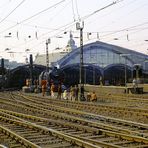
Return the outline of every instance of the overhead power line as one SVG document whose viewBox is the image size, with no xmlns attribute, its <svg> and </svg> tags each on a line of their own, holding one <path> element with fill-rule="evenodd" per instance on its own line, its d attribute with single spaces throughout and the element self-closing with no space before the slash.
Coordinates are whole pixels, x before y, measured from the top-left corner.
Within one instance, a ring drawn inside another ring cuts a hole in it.
<svg viewBox="0 0 148 148">
<path fill-rule="evenodd" d="M 27 0 L 24 0 L 20 2 L 8 15 L 3 18 L 0 22 L 1 23 L 7 18 L 19 7 Z"/>
<path fill-rule="evenodd" d="M 111 33 L 104 35 L 103 34 L 103 38 L 105 36 L 107 36 L 117 33 L 128 30 L 132 30 L 132 29 L 140 26 L 147 25 L 148 23 L 148 22 L 145 22 L 143 23 L 129 27 L 115 31 Z"/>
<path fill-rule="evenodd" d="M 29 20 L 35 17 L 48 10 L 54 7 L 55 7 L 60 4 L 64 2 L 66 0 L 63 0 L 59 2 L 41 11 L 37 13 L 26 19 L 25 19 L 18 24 L 24 23 L 24 22 Z"/>
<path fill-rule="evenodd" d="M 72 1 L 72 6 L 73 18 L 75 22 L 75 18 L 74 5 L 73 0 Z"/>
<path fill-rule="evenodd" d="M 80 19 L 80 17 L 78 9 L 77 0 L 75 1 L 76 5 L 76 10 L 78 18 L 79 21 Z"/>
<path fill-rule="evenodd" d="M 14 25 L 0 32 L 1 33 L 2 33 L 11 29 L 17 26 L 18 25 L 23 23 L 35 17 L 48 10 L 55 7 L 60 4 L 64 2 L 65 1 L 67 0 L 63 0 L 59 2 L 41 11 L 29 17 Z"/>
<path fill-rule="evenodd" d="M 81 18 L 78 18 L 79 19 L 75 21 L 80 21 L 82 18 L 82 20 L 86 19 L 91 16 L 95 14 L 95 13 L 99 13 L 98 12 L 107 8 L 122 1 L 125 1 L 123 0 L 117 0 L 112 3 L 102 8 L 97 10 L 92 13 Z M 55 29 L 55 30 L 59 30 L 64 27 L 68 28 L 72 26 L 72 25 L 76 25 L 75 24 L 74 22 L 71 22 L 67 24 L 58 28 L 59 29 Z M 78 7 L 77 9 L 77 14 L 78 12 Z M 78 16 L 79 17 L 79 13 Z M 66 27 L 67 26 L 69 27 Z M 65 30 L 66 30 L 66 29 L 65 28 Z M 61 32 L 61 31 L 60 30 L 60 32 Z M 47 34 L 47 33 L 46 32 L 46 34 Z"/>
<path fill-rule="evenodd" d="M 87 16 L 82 17 L 82 20 L 86 19 L 99 12 L 109 7 L 118 3 L 122 1 L 125 1 L 123 0 L 118 0 L 116 1 L 115 1 L 106 6 L 103 7 L 95 11 L 90 14 L 86 15 Z"/>
</svg>

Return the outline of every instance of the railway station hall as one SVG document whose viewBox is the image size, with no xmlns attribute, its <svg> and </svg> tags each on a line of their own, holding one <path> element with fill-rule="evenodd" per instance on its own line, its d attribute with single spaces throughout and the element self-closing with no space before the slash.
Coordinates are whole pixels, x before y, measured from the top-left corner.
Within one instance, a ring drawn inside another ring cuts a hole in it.
<svg viewBox="0 0 148 148">
<path fill-rule="evenodd" d="M 141 82 L 146 82 L 146 78 L 148 78 L 148 56 L 144 54 L 128 49 L 121 47 L 113 45 L 98 41 L 92 43 L 84 45 L 83 48 L 83 73 L 82 75 L 83 79 L 82 79 L 84 84 L 95 84 L 95 85 L 100 83 L 99 79 L 102 78 L 103 80 L 104 85 L 125 85 L 125 83 L 132 82 L 133 78 L 139 78 Z M 55 66 L 63 70 L 65 74 L 65 83 L 76 84 L 80 83 L 79 82 L 79 77 L 80 49 L 81 47 L 74 49 L 56 62 L 54 62 L 53 66 Z M 126 82 L 125 81 L 126 78 Z"/>
<path fill-rule="evenodd" d="M 83 56 L 82 79 L 82 83 L 87 84 L 96 85 L 100 85 L 100 77 L 102 80 L 103 85 L 125 86 L 125 83 L 131 83 L 134 78 L 138 79 L 142 83 L 148 83 L 148 55 L 137 52 L 136 51 L 117 46 L 98 41 L 83 45 Z M 71 37 L 68 43 L 68 50 L 66 50 L 65 54 L 59 52 L 55 54 L 49 52 L 49 60 L 50 70 L 56 67 L 61 70 L 64 74 L 64 84 L 69 86 L 79 84 L 80 62 L 80 51 L 81 47 L 77 48 L 73 39 Z M 15 84 L 15 86 L 22 86 L 25 84 L 25 80 L 30 77 L 30 65 L 24 65 L 15 68 L 15 69 L 10 70 L 7 82 L 9 86 L 10 85 Z M 42 71 L 46 71 L 46 54 L 44 55 L 40 55 L 34 60 L 32 70 L 32 78 L 37 79 Z"/>
</svg>

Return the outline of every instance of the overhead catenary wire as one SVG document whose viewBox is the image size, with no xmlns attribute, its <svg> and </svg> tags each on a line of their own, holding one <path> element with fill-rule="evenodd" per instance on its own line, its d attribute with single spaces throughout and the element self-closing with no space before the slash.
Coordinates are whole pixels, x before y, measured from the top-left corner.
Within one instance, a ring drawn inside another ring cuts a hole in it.
<svg viewBox="0 0 148 148">
<path fill-rule="evenodd" d="M 122 1 L 125 1 L 123 0 L 119 0 L 115 1 L 112 3 L 104 7 L 97 10 L 90 14 L 81 18 L 83 18 L 83 20 L 86 19 L 91 16 L 95 14 L 95 13 L 99 13 L 98 12 L 103 10 L 109 7 Z M 64 27 L 69 25 L 70 27 L 72 23 L 72 26 L 73 24 L 73 22 L 71 22 L 70 24 L 69 22 L 66 26 L 65 24 Z M 82 19 L 78 20 L 79 21 Z M 22 21 L 21 23 L 23 23 Z M 60 28 L 62 28 L 61 26 Z M 78 17 L 78 19 L 79 19 L 79 18 Z M 69 28 L 69 27 L 68 26 L 68 28 Z M 55 28 L 55 30 L 56 30 L 56 29 Z M 57 28 L 57 30 L 58 30 L 58 29 Z M 0 31 L 0 33 L 1 33 L 1 32 Z M 46 34 L 47 34 L 47 33 L 46 32 Z"/>
<path fill-rule="evenodd" d="M 54 8 L 65 1 L 67 0 L 63 0 L 59 2 L 41 11 L 25 19 L 20 22 L 19 22 L 16 24 L 10 27 L 5 29 L 6 30 L 1 31 L 0 34 L 13 28 L 20 24 L 21 24 L 39 15 L 45 12 L 46 11 L 47 11 L 52 8 Z"/>
<path fill-rule="evenodd" d="M 77 0 L 75 0 L 76 6 L 76 10 L 78 18 L 79 22 L 80 21 L 80 17 L 78 7 Z"/>
<path fill-rule="evenodd" d="M 19 25 L 35 17 L 48 10 L 52 8 L 54 8 L 58 5 L 64 2 L 65 1 L 67 0 L 63 0 L 59 2 L 41 11 L 25 19 L 20 22 L 18 22 L 14 25 L 9 27 L 4 30 L 1 31 L 0 34 L 9 30 L 17 26 L 18 25 Z M 92 13 L 81 18 L 78 18 L 78 22 L 79 21 L 83 19 L 84 20 L 93 15 L 96 13 L 97 13 L 102 10 L 107 8 L 108 7 L 109 7 L 122 1 L 125 1 L 123 0 L 118 0 L 102 8 L 97 10 Z"/>
<path fill-rule="evenodd" d="M 13 10 L 9 13 L 1 20 L 0 19 L 0 23 L 1 23 L 6 19 L 18 8 L 27 0 L 22 0 Z"/>
<path fill-rule="evenodd" d="M 37 25 L 38 24 L 33 25 L 26 23 L 21 23 L 21 24 L 15 21 L 9 20 L 4 20 L 10 23 L 16 23 L 17 25 L 26 26 L 27 27 L 36 28 L 44 30 L 49 30 L 53 31 L 54 30 L 58 30 L 55 28 L 51 28 L 43 26 Z M 60 11 L 59 9 L 59 12 L 63 11 L 65 8 L 66 7 L 69 5 L 69 1 Z M 56 15 L 55 15 L 53 16 L 52 17 L 52 18 L 56 18 Z M 70 21 L 70 23 L 71 23 L 71 22 Z M 59 28 L 59 30 L 60 30 L 60 29 Z M 61 31 L 62 31 L 62 30 L 61 29 Z"/>
<path fill-rule="evenodd" d="M 64 30 L 59 27 L 59 28 L 51 30 L 50 32 L 45 33 L 43 33 L 45 34 L 41 36 L 43 36 L 49 34 L 47 33 L 51 33 L 51 31 L 54 31 L 52 30 L 56 31 L 60 31 L 60 33 L 64 31 Z M 111 30 L 112 34 L 114 34 L 117 32 L 121 30 L 119 30 L 116 30 L 112 32 Z M 125 29 L 121 29 L 122 32 L 123 31 L 128 28 L 123 28 Z M 72 25 L 75 25 L 73 23 L 72 21 L 72 24 L 71 23 L 70 21 L 71 26 Z M 95 12 L 95 14 L 96 14 L 96 13 Z M 70 26 L 70 25 L 69 24 L 69 26 Z M 64 28 L 64 27 L 63 26 L 63 28 Z M 67 28 L 66 27 L 66 29 L 67 29 Z M 29 41 L 30 41 L 30 40 L 29 39 Z M 28 41 L 27 40 L 27 42 L 28 42 Z"/>
<path fill-rule="evenodd" d="M 56 37 L 58 35 L 62 32 L 62 34 L 65 30 L 66 29 L 67 29 L 74 25 L 76 23 L 72 21 L 72 22 L 66 24 L 56 29 L 51 30 L 38 36 L 38 38 L 44 37 L 42 40 L 45 40 L 41 42 L 45 42 L 46 37 L 43 36 L 45 36 L 49 34 L 50 33 L 54 32 L 55 31 L 60 31 L 54 35 L 50 36 L 50 38 Z M 23 46 L 23 45 L 31 42 L 35 40 L 34 39 L 30 39 L 30 40 L 25 42 L 25 43 L 20 44 L 19 46 Z M 62 29 L 63 28 L 65 29 Z M 14 47 L 13 46 L 13 48 L 14 48 Z"/>
<path fill-rule="evenodd" d="M 99 31 L 100 33 L 111 32 L 111 34 L 114 34 L 115 33 L 124 31 L 128 29 L 128 30 L 137 30 L 136 27 L 137 27 L 148 24 L 148 22 L 145 22 L 143 23 L 129 27 L 117 30 L 107 31 Z M 97 33 L 98 31 L 94 32 L 91 33 Z M 104 9 L 102 8 L 100 9 L 98 9 L 100 10 Z M 87 17 L 85 16 L 81 18 Z M 116 1 L 119 2 L 121 1 Z M 124 0 L 120 0 L 122 1 Z M 61 31 L 63 31 L 62 29 Z M 90 30 L 89 32 L 91 32 Z M 107 7 L 107 6 L 106 5 L 106 7 Z M 96 11 L 95 10 L 95 12 L 96 12 Z M 91 14 L 90 13 L 90 15 L 91 15 Z M 77 21 L 78 21 L 78 20 L 77 19 Z M 134 29 L 134 28 L 135 28 L 136 29 Z M 54 28 L 54 30 L 55 30 L 55 29 Z M 109 35 L 110 35 L 110 34 L 109 33 Z M 105 36 L 106 36 L 106 35 L 105 34 Z M 98 10 L 97 10 L 97 11 L 98 11 Z"/>
<path fill-rule="evenodd" d="M 100 22 L 100 19 L 106 18 L 106 16 L 113 14 L 111 13 L 116 13 L 114 12 L 119 13 L 115 11 L 119 11 L 117 10 L 121 11 L 121 9 L 122 9 L 129 6 L 130 5 L 131 5 L 137 1 L 139 0 L 131 0 L 133 1 L 129 1 L 127 4 L 117 8 L 117 9 L 109 11 L 108 13 L 101 16 L 100 15 L 98 20 L 95 16 L 95 18 L 92 22 L 92 20 L 86 23 L 89 24 L 94 23 L 99 20 Z M 128 17 L 121 17 L 116 19 L 119 21 L 121 19 L 123 20 Z M 107 27 L 109 25 L 109 23 L 107 23 L 105 27 L 104 24 L 100 29 Z M 111 23 L 110 24 L 111 24 L 115 23 L 114 22 L 114 21 Z"/>
<path fill-rule="evenodd" d="M 148 22 L 146 22 L 141 24 L 133 26 L 132 26 L 128 28 L 120 29 L 122 30 L 106 31 L 107 32 L 112 32 L 106 35 L 103 35 L 100 37 L 102 41 L 103 40 L 110 39 L 106 41 L 109 42 L 115 40 L 119 40 L 124 37 L 126 40 L 127 41 L 135 41 L 132 39 L 133 40 L 129 40 L 129 36 L 130 36 L 137 33 L 138 32 L 145 31 L 143 30 L 148 30 L 148 27 L 136 28 L 134 27 L 142 26 L 143 25 L 147 25 L 148 23 Z M 113 35 L 119 32 L 126 32 L 124 31 L 128 32 L 126 34 L 118 36 L 113 38 L 114 37 L 110 35 Z M 92 40 L 96 39 L 98 37 L 94 37 L 90 39 L 89 40 L 89 41 Z M 91 32 L 91 34 L 98 33 L 96 32 Z M 98 32 L 101 33 L 106 33 L 104 32 Z M 145 39 L 141 40 L 141 41 L 145 41 L 143 40 Z"/>
<path fill-rule="evenodd" d="M 124 13 L 123 16 L 120 16 L 120 17 L 116 18 L 116 20 L 109 24 L 108 22 L 106 26 L 102 26 L 100 29 L 107 27 L 108 25 L 110 25 L 114 23 L 117 21 L 118 23 L 119 21 L 121 22 L 128 18 L 130 15 L 132 15 L 132 14 L 137 12 L 140 11 L 141 8 L 143 8 L 146 4 L 143 4 L 142 5 L 140 3 L 137 8 L 134 9 L 132 9 L 128 12 L 126 14 Z M 129 4 L 126 5 L 129 6 Z M 133 3 L 130 3 L 133 4 Z M 134 2 L 136 1 L 136 0 Z M 139 10 L 137 11 L 137 10 Z M 127 16 L 125 17 L 125 16 Z"/>
<path fill-rule="evenodd" d="M 73 22 L 69 23 L 60 27 L 56 29 L 54 29 L 41 35 L 40 34 L 39 38 L 42 36 L 43 37 L 50 33 L 54 31 L 60 31 L 54 35 L 51 36 L 51 38 L 53 38 L 59 35 L 59 34 L 63 34 L 63 32 L 64 32 L 69 28 L 75 24 L 76 23 Z M 148 22 L 146 22 L 136 25 L 126 28 L 120 30 L 108 31 L 99 32 L 99 33 L 112 32 L 109 34 L 101 36 L 101 38 L 109 35 L 115 34 L 115 33 L 124 31 L 128 29 L 129 31 L 132 30 L 137 30 L 141 28 L 137 28 L 137 29 L 134 27 L 144 26 L 142 25 L 147 25 L 148 23 Z M 34 41 L 34 39 L 32 39 L 28 41 L 19 45 L 20 46 L 21 46 L 27 43 Z M 44 41 L 39 42 L 42 43 L 46 41 Z M 98 33 L 96 32 L 90 32 L 93 33 Z M 142 28 L 140 29 L 144 29 L 146 28 Z M 47 38 L 43 38 L 43 40 L 45 39 Z M 64 28 L 66 29 L 61 29 Z"/>
<path fill-rule="evenodd" d="M 72 2 L 72 10 L 74 22 L 76 20 L 75 17 L 74 7 L 74 3 L 73 0 L 71 0 Z"/>
<path fill-rule="evenodd" d="M 143 22 L 145 23 L 140 23 L 140 24 L 129 27 L 115 31 L 111 33 L 104 35 L 103 34 L 103 38 L 105 36 L 107 36 L 117 33 L 127 30 L 129 30 L 133 28 L 134 28 L 148 24 L 148 22 Z"/>
<path fill-rule="evenodd" d="M 125 1 L 123 0 L 119 0 L 115 1 L 97 10 L 96 10 L 93 12 L 81 18 L 83 20 L 87 19 L 93 15 L 109 7 L 118 3 L 122 1 Z"/>
<path fill-rule="evenodd" d="M 47 38 L 43 39 L 42 40 L 42 41 L 37 44 L 35 43 L 36 44 L 32 45 L 33 46 L 29 48 L 33 49 L 39 45 L 44 44 L 45 43 L 45 39 Z M 54 36 L 51 36 L 52 39 Z M 85 40 L 86 43 L 88 40 Z M 92 38 L 95 39 L 97 38 Z M 90 40 L 92 40 L 91 38 Z M 112 38 L 112 40 L 113 40 L 113 39 Z"/>
<path fill-rule="evenodd" d="M 59 3 L 57 3 L 54 5 L 43 10 L 28 18 L 23 20 L 24 21 L 18 22 L 20 23 L 16 22 L 18 23 L 0 32 L 1 33 L 2 33 L 11 29 L 17 26 L 18 25 L 19 25 L 30 19 L 31 19 L 36 16 L 44 12 L 53 7 L 55 7 L 55 6 L 60 4 L 66 0 L 64 0 L 60 1 Z M 95 13 L 104 9 L 112 5 L 117 3 L 118 2 L 122 1 L 124 0 L 120 0 L 113 2 L 113 3 L 106 6 L 100 9 L 95 11 L 94 13 Z M 77 9 L 77 14 L 78 12 L 78 7 Z M 93 13 L 91 14 L 90 15 L 90 16 L 94 14 Z M 80 19 L 79 17 L 78 19 Z M 79 15 L 79 14 L 78 13 L 78 15 Z M 86 17 L 86 16 L 85 15 L 85 17 Z"/>
</svg>

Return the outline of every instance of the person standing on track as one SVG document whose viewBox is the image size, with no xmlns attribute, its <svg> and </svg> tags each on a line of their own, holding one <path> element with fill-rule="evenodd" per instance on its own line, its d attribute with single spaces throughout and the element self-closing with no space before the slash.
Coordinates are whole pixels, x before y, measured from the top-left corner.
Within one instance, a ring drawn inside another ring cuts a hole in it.
<svg viewBox="0 0 148 148">
<path fill-rule="evenodd" d="M 75 87 L 71 86 L 70 91 L 70 99 L 71 101 L 75 101 Z"/>
<path fill-rule="evenodd" d="M 58 92 L 57 99 L 61 99 L 62 92 L 62 88 L 60 83 L 58 86 Z"/>
<path fill-rule="evenodd" d="M 91 95 L 91 99 L 90 99 L 93 103 L 93 101 L 97 101 L 97 96 L 94 90 Z"/>
<path fill-rule="evenodd" d="M 42 83 L 42 96 L 45 96 L 46 88 L 47 84 L 47 80 L 42 80 L 41 85 Z"/>
<path fill-rule="evenodd" d="M 55 86 L 52 82 L 50 90 L 51 92 L 51 97 L 54 97 Z"/>
</svg>

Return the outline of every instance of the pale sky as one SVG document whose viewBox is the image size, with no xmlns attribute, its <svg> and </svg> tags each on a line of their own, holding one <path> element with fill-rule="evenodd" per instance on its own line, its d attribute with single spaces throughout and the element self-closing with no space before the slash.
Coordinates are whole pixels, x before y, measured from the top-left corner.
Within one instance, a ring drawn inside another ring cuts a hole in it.
<svg viewBox="0 0 148 148">
<path fill-rule="evenodd" d="M 148 0 L 0 0 L 0 58 L 7 58 L 11 60 L 15 60 L 19 62 L 25 62 L 25 57 L 32 53 L 33 55 L 45 53 L 46 46 L 45 45 L 46 40 L 49 38 L 51 39 L 51 43 L 49 45 L 49 51 L 51 51 L 58 47 L 65 47 L 69 38 L 69 32 L 71 31 L 74 37 L 79 37 L 79 32 L 76 28 L 76 21 L 84 21 L 84 27 L 83 31 L 84 43 L 85 44 L 93 42 L 97 40 L 108 43 L 131 49 L 143 53 L 148 54 Z M 102 10 L 101 11 L 97 11 L 111 4 L 116 1 L 117 3 Z M 79 46 L 79 38 L 74 38 L 77 46 Z M 29 52 L 26 52 L 26 48 L 30 50 Z M 89 32 L 91 35 L 88 36 Z"/>
</svg>

